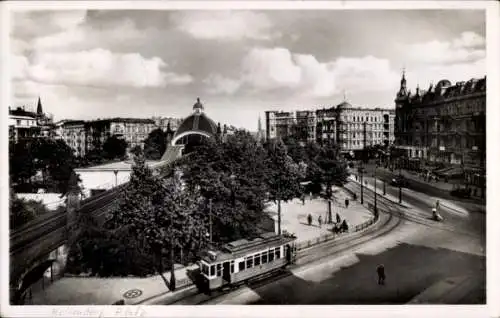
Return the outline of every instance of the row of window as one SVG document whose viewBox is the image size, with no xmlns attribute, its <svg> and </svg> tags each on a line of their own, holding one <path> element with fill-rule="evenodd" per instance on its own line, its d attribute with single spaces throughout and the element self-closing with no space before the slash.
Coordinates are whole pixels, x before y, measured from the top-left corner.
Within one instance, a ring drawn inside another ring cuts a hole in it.
<svg viewBox="0 0 500 318">
<path fill-rule="evenodd" d="M 239 271 L 244 271 L 242 270 L 253 268 L 251 267 L 257 266 L 271 262 L 275 259 L 280 259 L 281 257 L 280 251 L 280 247 L 276 247 L 264 252 L 253 255 L 246 257 L 244 261 L 240 262 L 239 263 L 238 265 Z"/>
<path fill-rule="evenodd" d="M 266 251 L 245 257 L 244 260 L 238 263 L 238 270 L 243 271 L 259 265 L 269 263 L 275 260 L 281 258 L 281 252 L 280 247 L 275 247 L 277 248 L 272 248 Z M 209 266 L 203 263 L 201 267 L 201 272 L 209 276 L 214 276 L 221 277 L 223 268 L 221 263 L 215 264 Z M 235 263 L 233 259 L 230 263 L 230 273 L 234 273 L 234 269 Z"/>
</svg>

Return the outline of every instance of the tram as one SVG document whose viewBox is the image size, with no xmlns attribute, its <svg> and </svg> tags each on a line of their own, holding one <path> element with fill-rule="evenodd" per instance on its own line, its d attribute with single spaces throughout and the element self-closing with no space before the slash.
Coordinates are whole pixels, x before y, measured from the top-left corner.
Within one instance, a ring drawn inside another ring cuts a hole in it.
<svg viewBox="0 0 500 318">
<path fill-rule="evenodd" d="M 201 282 L 200 290 L 208 292 L 221 289 L 225 287 L 236 287 L 246 283 L 250 280 L 285 268 L 290 264 L 295 263 L 296 253 L 296 237 L 285 235 L 278 235 L 273 232 L 267 232 L 252 240 L 243 239 L 232 242 L 225 245 L 218 251 L 209 250 L 205 252 L 198 263 L 202 279 Z"/>
</svg>

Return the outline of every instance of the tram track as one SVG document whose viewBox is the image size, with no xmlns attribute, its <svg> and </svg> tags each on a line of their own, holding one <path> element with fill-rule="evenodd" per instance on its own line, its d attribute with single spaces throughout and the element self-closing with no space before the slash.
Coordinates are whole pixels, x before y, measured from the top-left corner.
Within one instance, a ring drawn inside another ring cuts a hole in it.
<svg viewBox="0 0 500 318">
<path fill-rule="evenodd" d="M 412 211 L 412 209 L 407 207 L 407 208 L 400 207 L 397 212 L 398 216 L 408 221 L 424 226 L 439 230 L 446 231 L 459 235 L 472 237 L 474 238 L 478 238 L 478 236 L 474 234 L 464 231 L 458 230 L 453 226 L 449 224 L 445 223 L 447 221 L 438 222 L 432 219 L 430 212 L 427 217 L 420 213 Z M 391 203 L 396 205 L 400 205 L 399 204 L 390 200 L 382 195 L 377 193 L 377 200 L 378 204 L 382 204 Z M 374 191 L 365 187 L 363 191 L 365 201 L 368 196 L 369 201 L 374 201 Z M 354 191 L 359 196 L 360 189 L 359 185 L 351 181 L 347 184 L 350 185 L 347 187 L 350 191 Z"/>
<path fill-rule="evenodd" d="M 262 276 L 253 281 L 249 281 L 247 284 L 219 291 L 214 291 L 209 295 L 199 292 L 187 296 L 168 304 L 171 305 L 199 305 L 207 303 L 230 293 L 237 293 L 235 296 L 244 291 L 244 287 L 255 289 L 271 284 L 277 281 L 293 275 L 293 270 L 297 270 L 311 264 L 320 262 L 325 259 L 333 255 L 342 253 L 350 249 L 353 249 L 371 240 L 385 236 L 401 225 L 401 219 L 394 213 L 386 212 L 385 209 L 394 209 L 390 205 L 382 204 L 386 207 L 381 209 L 380 217 L 379 221 L 362 233 L 361 236 L 345 240 L 333 240 L 302 250 L 298 252 L 296 264 L 289 266 L 286 270 L 276 273 L 276 272 Z"/>
</svg>

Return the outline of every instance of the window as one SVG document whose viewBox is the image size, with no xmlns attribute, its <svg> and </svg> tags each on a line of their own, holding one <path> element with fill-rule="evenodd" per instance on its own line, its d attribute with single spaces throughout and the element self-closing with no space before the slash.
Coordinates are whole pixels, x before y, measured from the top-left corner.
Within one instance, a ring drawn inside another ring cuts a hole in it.
<svg viewBox="0 0 500 318">
<path fill-rule="evenodd" d="M 214 276 L 215 274 L 215 265 L 211 265 L 210 268 L 210 276 Z"/>
<path fill-rule="evenodd" d="M 277 259 L 281 258 L 280 251 L 280 247 L 276 247 L 275 250 L 275 258 Z"/>
<path fill-rule="evenodd" d="M 231 261 L 230 264 L 230 273 L 234 273 L 234 261 Z"/>
<path fill-rule="evenodd" d="M 204 264 L 202 264 L 202 271 L 205 275 L 209 275 L 209 269 L 208 265 Z"/>
<path fill-rule="evenodd" d="M 268 252 L 266 251 L 264 252 L 263 252 L 261 257 L 262 263 L 263 264 L 267 263 L 268 257 Z"/>
<path fill-rule="evenodd" d="M 21 125 L 21 120 L 17 120 L 16 123 L 17 121 L 17 125 Z"/>
<path fill-rule="evenodd" d="M 257 266 L 261 264 L 261 256 L 262 255 L 258 254 L 254 256 L 254 266 Z"/>
<path fill-rule="evenodd" d="M 238 268 L 239 266 L 239 271 L 241 271 L 245 270 L 245 261 L 241 261 L 240 263 L 239 261 L 239 265 Z"/>
<path fill-rule="evenodd" d="M 274 249 L 270 249 L 272 250 L 269 250 L 269 255 L 268 259 L 269 257 L 269 262 L 272 262 L 274 259 Z"/>
<path fill-rule="evenodd" d="M 253 256 L 250 256 L 246 258 L 246 268 L 248 269 L 253 267 Z"/>
<path fill-rule="evenodd" d="M 217 264 L 217 275 L 219 278 L 222 274 L 222 264 L 218 263 L 220 264 Z"/>
</svg>

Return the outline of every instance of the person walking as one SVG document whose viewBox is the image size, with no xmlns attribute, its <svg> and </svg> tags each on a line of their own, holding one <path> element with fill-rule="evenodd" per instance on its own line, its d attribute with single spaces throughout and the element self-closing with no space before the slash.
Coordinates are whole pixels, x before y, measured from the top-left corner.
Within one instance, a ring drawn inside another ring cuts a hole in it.
<svg viewBox="0 0 500 318">
<path fill-rule="evenodd" d="M 349 204 L 349 200 L 347 197 L 345 200 L 345 204 L 346 210 L 348 208 Z"/>
<path fill-rule="evenodd" d="M 341 223 L 341 218 L 339 214 L 337 212 L 336 214 L 336 223 Z"/>
<path fill-rule="evenodd" d="M 381 264 L 377 266 L 378 284 L 381 285 L 385 285 L 385 277 L 386 279 L 385 273 L 385 269 L 383 264 Z"/>
<path fill-rule="evenodd" d="M 307 218 L 309 226 L 311 226 L 312 222 L 312 217 L 310 213 Z"/>
<path fill-rule="evenodd" d="M 322 219 L 321 214 L 318 218 L 318 222 L 320 229 L 322 225 Z"/>
</svg>

